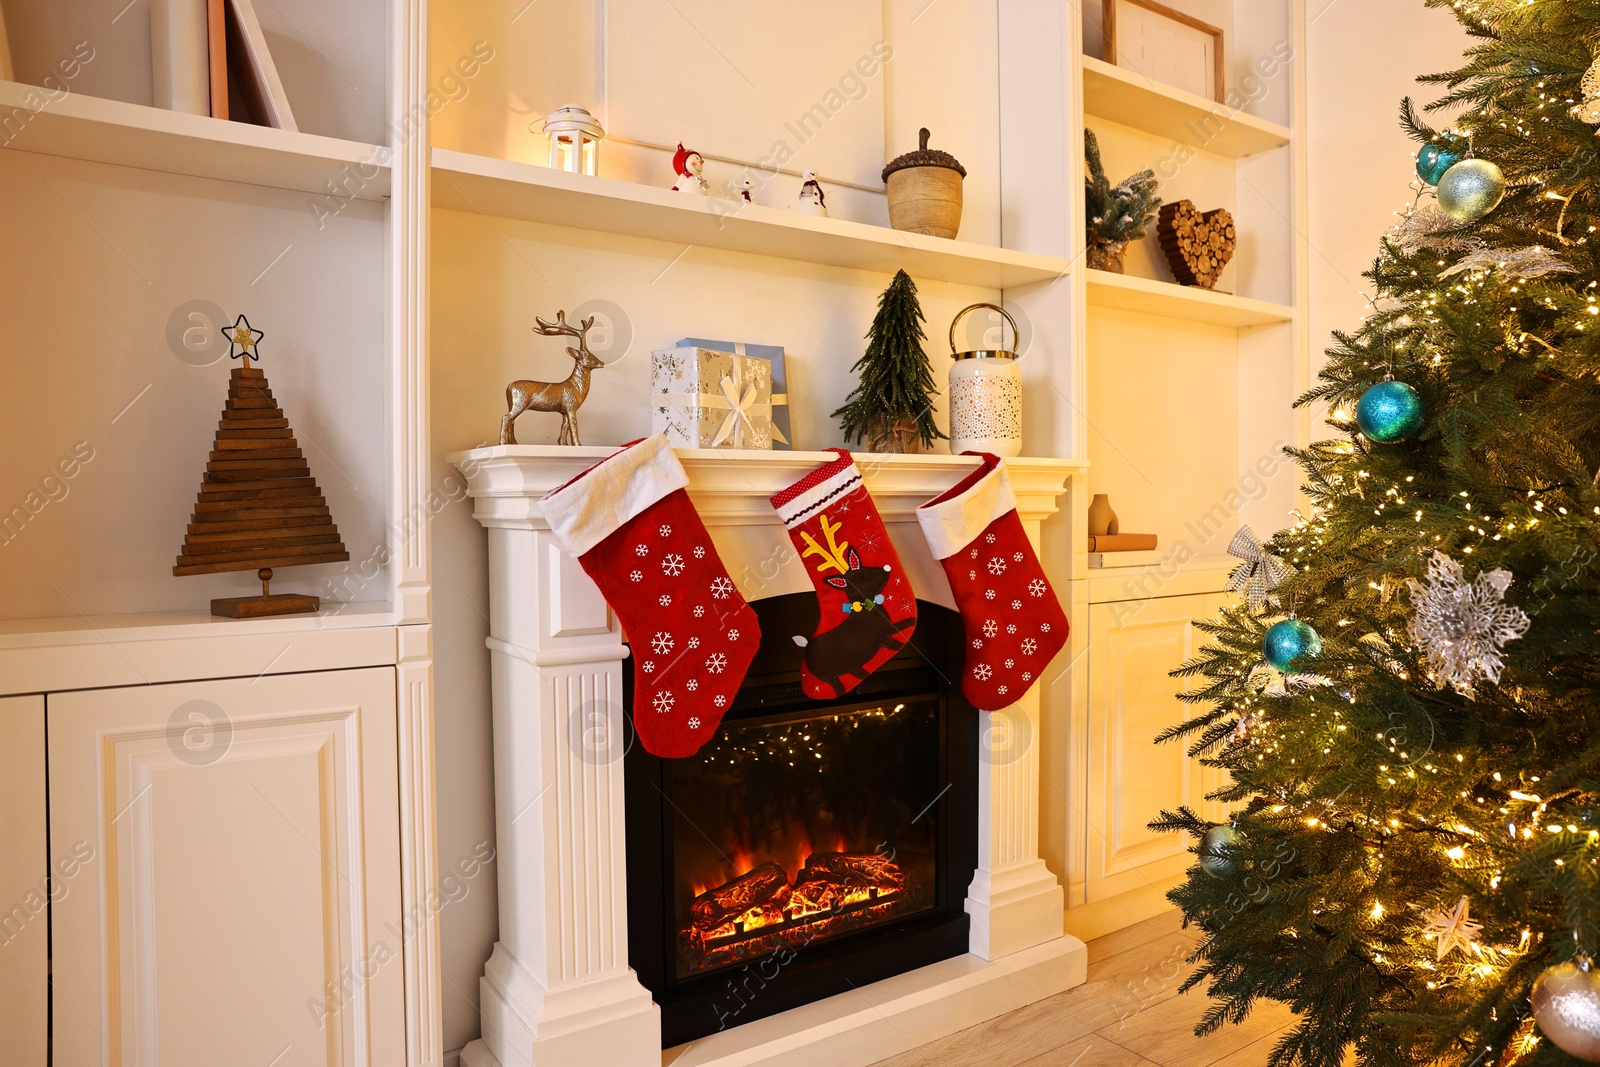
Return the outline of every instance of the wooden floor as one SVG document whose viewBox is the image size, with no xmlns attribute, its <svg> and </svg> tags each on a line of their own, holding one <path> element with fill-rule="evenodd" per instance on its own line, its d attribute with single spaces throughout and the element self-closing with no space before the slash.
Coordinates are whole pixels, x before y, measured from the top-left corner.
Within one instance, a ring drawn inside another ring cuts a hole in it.
<svg viewBox="0 0 1600 1067">
<path fill-rule="evenodd" d="M 1193 931 L 1182 931 L 1176 910 L 1088 943 L 1088 981 L 1072 990 L 880 1062 L 876 1067 L 1261 1067 L 1279 1035 L 1294 1019 L 1286 1007 L 1263 1004 L 1240 1026 L 1227 1025 L 1203 1039 L 1192 1032 L 1209 1002 L 1199 989 L 1179 997 L 1177 989 L 1192 968 L 1184 962 L 1196 939 Z"/>
</svg>

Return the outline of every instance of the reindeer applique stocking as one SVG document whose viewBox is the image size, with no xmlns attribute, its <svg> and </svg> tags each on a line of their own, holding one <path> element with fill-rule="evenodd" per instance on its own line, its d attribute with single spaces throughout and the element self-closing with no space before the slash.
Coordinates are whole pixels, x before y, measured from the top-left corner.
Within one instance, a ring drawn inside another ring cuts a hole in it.
<svg viewBox="0 0 1600 1067">
<path fill-rule="evenodd" d="M 555 536 L 595 582 L 623 624 L 634 664 L 633 722 L 646 751 L 664 758 L 690 757 L 712 736 L 740 686 L 761 639 L 755 614 L 736 590 L 686 492 L 687 474 L 661 434 L 622 448 L 547 495 L 540 506 Z"/>
<path fill-rule="evenodd" d="M 910 641 L 916 622 L 916 600 L 875 506 L 848 450 L 830 449 L 839 456 L 770 498 L 807 568 L 818 595 L 820 614 L 817 632 L 809 638 L 797 635 L 794 641 L 804 647 L 802 685 L 812 699 L 835 699 L 853 689 Z"/>
</svg>

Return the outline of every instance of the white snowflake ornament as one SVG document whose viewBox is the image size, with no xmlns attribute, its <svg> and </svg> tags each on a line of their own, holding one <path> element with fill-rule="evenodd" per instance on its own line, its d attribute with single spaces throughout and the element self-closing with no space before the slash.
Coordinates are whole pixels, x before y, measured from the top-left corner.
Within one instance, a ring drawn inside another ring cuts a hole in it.
<svg viewBox="0 0 1600 1067">
<path fill-rule="evenodd" d="M 1436 552 L 1430 557 L 1425 581 L 1407 580 L 1413 612 L 1408 628 L 1409 639 L 1423 651 L 1440 688 L 1449 683 L 1460 694 L 1471 697 L 1475 680 L 1480 676 L 1498 684 L 1503 666 L 1502 646 L 1524 635 L 1532 622 L 1527 613 L 1505 603 L 1505 594 L 1514 577 L 1508 569 L 1480 572 L 1474 580 L 1466 581 L 1462 566 L 1444 553 Z"/>
</svg>

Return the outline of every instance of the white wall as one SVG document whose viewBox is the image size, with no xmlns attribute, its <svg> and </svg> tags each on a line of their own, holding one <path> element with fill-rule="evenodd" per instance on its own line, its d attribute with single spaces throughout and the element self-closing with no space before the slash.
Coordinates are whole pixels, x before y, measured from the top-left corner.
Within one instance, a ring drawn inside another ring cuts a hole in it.
<svg viewBox="0 0 1600 1067">
<path fill-rule="evenodd" d="M 1416 76 L 1457 68 L 1470 41 L 1449 11 L 1424 8 L 1420 0 L 1309 0 L 1308 67 L 1311 325 L 1312 374 L 1323 365 L 1332 330 L 1355 331 L 1363 317 L 1372 286 L 1362 275 L 1376 257 L 1380 238 L 1409 199 L 1417 146 L 1398 126 L 1399 101 L 1408 94 L 1420 105 L 1439 95 L 1436 87 L 1415 84 Z M 1324 423 L 1313 422 L 1313 439 L 1329 436 Z"/>
</svg>

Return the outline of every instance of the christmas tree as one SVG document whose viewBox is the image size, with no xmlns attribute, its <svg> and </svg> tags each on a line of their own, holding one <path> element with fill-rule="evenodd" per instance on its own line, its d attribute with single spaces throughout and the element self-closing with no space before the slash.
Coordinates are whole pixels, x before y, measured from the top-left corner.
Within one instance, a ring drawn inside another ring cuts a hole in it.
<svg viewBox="0 0 1600 1067">
<path fill-rule="evenodd" d="M 832 414 L 839 419 L 847 441 L 869 440 L 874 451 L 902 452 L 913 437 L 926 447 L 945 435 L 937 429 L 932 412 L 936 392 L 932 372 L 921 343 L 926 338 L 922 326 L 924 319 L 913 280 L 901 269 L 879 298 L 879 309 L 866 336 L 869 342 L 866 352 L 851 368 L 859 374 L 859 385 L 848 395 L 846 404 Z"/>
<path fill-rule="evenodd" d="M 1337 335 L 1319 384 L 1299 402 L 1327 405 L 1340 436 L 1300 452 L 1310 513 L 1263 545 L 1243 530 L 1230 550 L 1245 560 L 1232 583 L 1249 595 L 1201 627 L 1211 640 L 1182 670 L 1198 715 L 1165 736 L 1230 779 L 1213 797 L 1231 814 L 1217 825 L 1187 809 L 1164 813 L 1155 826 L 1192 835 L 1200 862 L 1169 896 L 1203 935 L 1191 986 L 1208 984 L 1213 1002 L 1200 1031 L 1239 1021 L 1263 998 L 1285 1002 L 1301 1016 L 1271 1054 L 1272 1065 L 1544 1065 L 1600 1062 L 1600 968 L 1586 969 L 1600 948 L 1600 283 L 1600 259 L 1589 236 L 1600 223 L 1600 68 L 1591 49 L 1600 34 L 1600 0 L 1426 0 L 1451 9 L 1476 40 L 1460 70 L 1423 79 L 1446 87 L 1438 106 L 1460 109 L 1453 131 L 1434 131 L 1406 101 L 1401 122 L 1420 143 L 1416 202 L 1383 240 L 1369 275 L 1378 297 L 1357 331 Z"/>
<path fill-rule="evenodd" d="M 1114 186 L 1110 182 L 1103 164 L 1097 137 L 1093 130 L 1085 129 L 1086 183 L 1086 212 L 1087 228 L 1091 237 L 1106 242 L 1126 242 L 1143 238 L 1161 203 L 1157 192 L 1159 184 L 1152 170 L 1147 169 L 1130 176 Z"/>
</svg>

